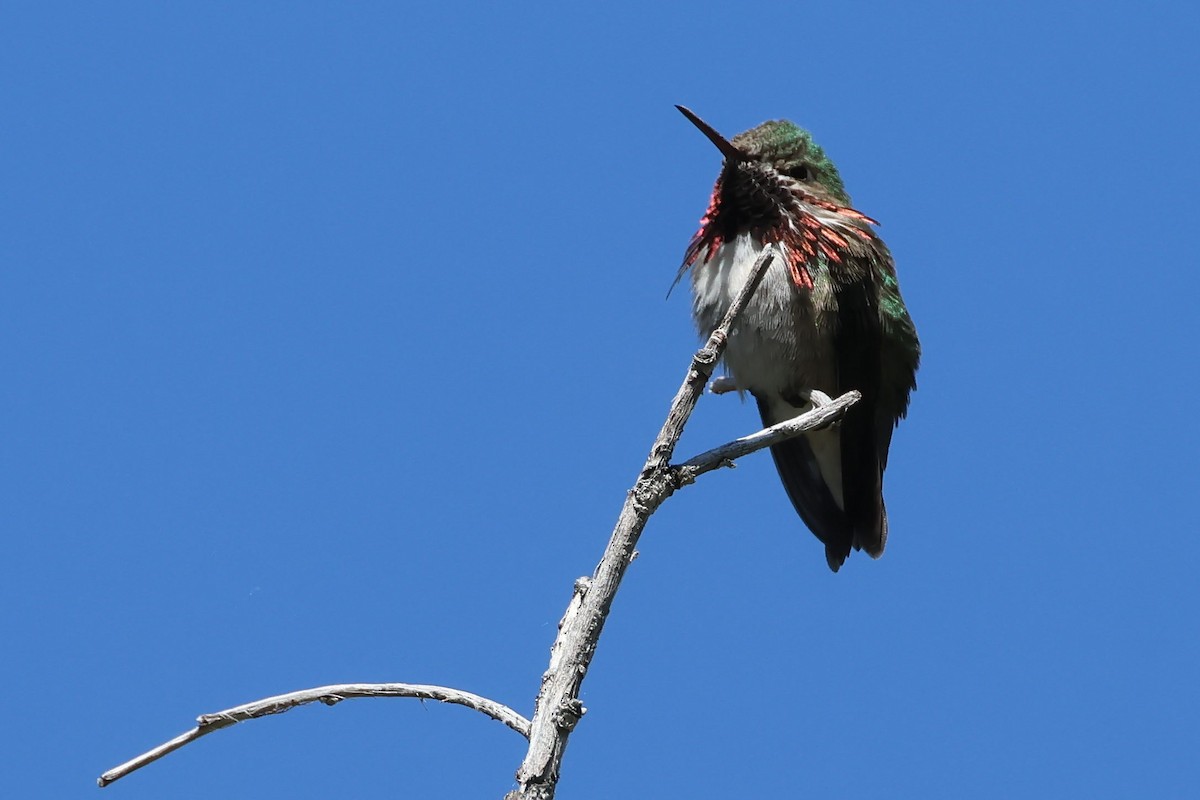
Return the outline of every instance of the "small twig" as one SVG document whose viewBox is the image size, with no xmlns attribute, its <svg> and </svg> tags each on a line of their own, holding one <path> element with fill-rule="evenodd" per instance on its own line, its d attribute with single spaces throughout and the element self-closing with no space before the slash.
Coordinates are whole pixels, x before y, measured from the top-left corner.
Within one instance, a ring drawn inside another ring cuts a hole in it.
<svg viewBox="0 0 1200 800">
<path fill-rule="evenodd" d="M 861 399 L 859 391 L 851 391 L 833 400 L 822 394 L 820 398 L 813 397 L 814 408 L 799 416 L 704 452 L 675 467 L 678 472 L 681 483 L 690 483 L 699 475 L 730 464 L 737 459 L 808 431 L 818 430 L 832 424 L 842 417 L 850 407 Z"/>
<path fill-rule="evenodd" d="M 479 695 L 443 686 L 397 683 L 376 684 L 335 684 L 269 697 L 222 711 L 198 716 L 196 727 L 105 773 L 97 781 L 103 787 L 205 735 L 239 722 L 285 712 L 298 706 L 318 701 L 330 706 L 346 699 L 368 697 L 405 697 L 434 700 L 468 707 L 503 723 L 528 739 L 531 722 L 509 707 Z"/>
<path fill-rule="evenodd" d="M 669 463 L 678 439 L 725 347 L 729 331 L 776 255 L 773 247 L 767 247 L 752 266 L 746 282 L 730 306 L 720 325 L 713 331 L 705 346 L 694 355 L 689 370 L 669 409 L 668 415 L 634 487 L 630 490 L 602 558 L 590 582 L 577 582 L 573 599 L 552 648 L 552 664 L 544 676 L 531 723 L 529 750 L 517 773 L 518 788 L 506 795 L 507 800 L 552 800 L 568 738 L 584 712 L 578 695 L 620 582 L 635 553 L 635 546 L 650 516 L 681 484 Z"/>
</svg>

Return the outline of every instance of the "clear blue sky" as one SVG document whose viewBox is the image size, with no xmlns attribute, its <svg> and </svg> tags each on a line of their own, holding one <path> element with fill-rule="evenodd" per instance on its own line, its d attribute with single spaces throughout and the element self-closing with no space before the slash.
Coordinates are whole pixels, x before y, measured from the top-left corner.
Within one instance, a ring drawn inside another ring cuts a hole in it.
<svg viewBox="0 0 1200 800">
<path fill-rule="evenodd" d="M 765 454 L 701 481 L 669 502 L 650 523 L 584 689 L 587 715 L 567 751 L 562 798 L 1185 797 L 1197 786 L 1198 634 L 1196 247 L 1198 12 L 1187 3 L 823 4 L 356 4 L 215 3 L 11 4 L 0 22 L 0 242 L 0 514 L 6 575 L 0 587 L 6 720 L 0 731 L 5 797 L 501 797 L 525 748 L 515 733 L 466 710 L 394 699 L 312 707 L 220 732 L 97 794 L 98 773 L 189 727 L 194 716 L 275 693 L 338 681 L 437 681 L 492 696 L 528 713 L 574 578 L 590 572 L 695 344 L 685 291 L 663 300 L 719 167 L 719 155 L 671 105 L 684 102 L 728 135 L 777 116 L 808 126 L 837 162 L 858 208 L 881 221 L 926 351 L 910 416 L 894 439 L 887 491 L 893 533 L 882 561 L 855 554 L 837 576 L 794 514 Z M 728 397 L 704 399 L 680 449 L 683 457 L 757 428 L 753 407 Z"/>
</svg>

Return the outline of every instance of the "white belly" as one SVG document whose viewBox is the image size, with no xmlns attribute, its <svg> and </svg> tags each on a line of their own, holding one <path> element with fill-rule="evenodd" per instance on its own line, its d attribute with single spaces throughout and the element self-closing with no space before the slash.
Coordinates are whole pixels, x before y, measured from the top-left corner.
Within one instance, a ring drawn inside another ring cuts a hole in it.
<svg viewBox="0 0 1200 800">
<path fill-rule="evenodd" d="M 730 335 L 723 360 L 738 387 L 766 401 L 765 424 L 774 424 L 809 410 L 807 391 L 815 388 L 835 397 L 839 392 L 833 337 L 837 305 L 824 267 L 813 268 L 813 291 L 795 285 L 781 256 L 775 258 Z M 701 336 L 707 336 L 720 323 L 733 299 L 745 283 L 750 270 L 764 246 L 746 233 L 723 245 L 710 261 L 692 266 L 693 315 Z M 823 476 L 839 508 L 843 503 L 839 432 L 835 428 L 806 434 Z"/>
<path fill-rule="evenodd" d="M 763 396 L 793 395 L 814 388 L 835 396 L 838 392 L 832 328 L 837 314 L 825 269 L 813 270 L 814 290 L 796 287 L 782 258 L 776 257 L 730 335 L 724 361 L 739 388 Z M 747 233 L 724 244 L 709 262 L 697 263 L 692 267 L 693 314 L 701 336 L 707 336 L 720 322 L 734 297 L 744 284 L 752 265 L 763 250 L 763 245 Z M 824 300 L 816 309 L 814 295 Z"/>
</svg>

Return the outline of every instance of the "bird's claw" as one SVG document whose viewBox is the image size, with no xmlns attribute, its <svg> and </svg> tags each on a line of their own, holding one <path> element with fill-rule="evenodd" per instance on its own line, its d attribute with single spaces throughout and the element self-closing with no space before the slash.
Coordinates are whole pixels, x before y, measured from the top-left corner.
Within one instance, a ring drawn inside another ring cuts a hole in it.
<svg viewBox="0 0 1200 800">
<path fill-rule="evenodd" d="M 816 408 L 828 405 L 833 402 L 830 396 L 818 390 L 810 390 L 808 393 L 808 399 L 812 406 Z"/>
<path fill-rule="evenodd" d="M 712 393 L 719 395 L 733 392 L 741 390 L 731 376 L 719 376 L 711 381 L 709 388 Z"/>
</svg>

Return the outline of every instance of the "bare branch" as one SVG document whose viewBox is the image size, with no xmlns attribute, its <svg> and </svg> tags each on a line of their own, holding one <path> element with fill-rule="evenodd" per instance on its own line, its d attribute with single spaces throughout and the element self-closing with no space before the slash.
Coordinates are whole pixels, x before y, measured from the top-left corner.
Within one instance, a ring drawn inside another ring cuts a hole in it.
<svg viewBox="0 0 1200 800">
<path fill-rule="evenodd" d="M 103 787 L 207 734 L 240 722 L 285 712 L 299 706 L 318 701 L 331 706 L 345 699 L 368 697 L 404 697 L 425 699 L 466 706 L 499 721 L 528 738 L 531 722 L 515 711 L 496 701 L 471 693 L 443 686 L 399 683 L 376 684 L 340 684 L 324 686 L 270 697 L 214 713 L 201 715 L 197 720 L 197 727 L 103 774 L 97 782 Z"/>
<path fill-rule="evenodd" d="M 621 511 L 610 540 L 592 578 L 579 578 L 551 649 L 550 665 L 544 674 L 531 721 L 510 708 L 484 697 L 446 687 L 397 683 L 331 685 L 268 698 L 198 718 L 197 727 L 103 774 L 98 781 L 102 787 L 209 733 L 245 720 L 280 713 L 317 700 L 331 706 L 345 699 L 360 697 L 416 697 L 466 706 L 504 723 L 530 740 L 529 750 L 517 774 L 518 788 L 506 796 L 515 800 L 551 800 L 554 795 L 567 739 L 585 711 L 579 700 L 579 691 L 623 575 L 636 554 L 635 546 L 650 516 L 671 494 L 703 473 L 731 463 L 735 459 L 791 437 L 834 423 L 860 396 L 852 391 L 834 401 L 816 391 L 809 396 L 815 407 L 804 415 L 706 452 L 676 467 L 669 464 L 676 444 L 725 347 L 731 327 L 777 254 L 768 247 L 753 265 L 746 282 L 704 347 L 697 351 L 644 466 Z M 738 388 L 727 380 L 724 391 Z"/>
<path fill-rule="evenodd" d="M 729 331 L 776 255 L 774 248 L 766 248 L 752 267 L 746 283 L 732 303 L 721 324 L 714 330 L 705 346 L 694 355 L 689 370 L 669 409 L 668 415 L 634 487 L 630 490 L 602 558 L 591 580 L 576 581 L 575 592 L 552 648 L 551 666 L 544 675 L 531 722 L 529 750 L 517 773 L 518 788 L 507 794 L 507 800 L 549 800 L 553 798 L 568 737 L 585 711 L 578 698 L 582 682 L 591 661 L 618 587 L 635 552 L 635 546 L 651 514 L 681 485 L 678 472 L 668 465 L 679 437 L 724 349 Z"/>
<path fill-rule="evenodd" d="M 681 483 L 690 483 L 699 475 L 727 465 L 744 456 L 807 432 L 827 427 L 841 418 L 850 407 L 861 399 L 859 391 L 851 391 L 833 400 L 822 394 L 823 401 L 814 397 L 814 408 L 799 416 L 704 452 L 676 467 Z"/>
</svg>

